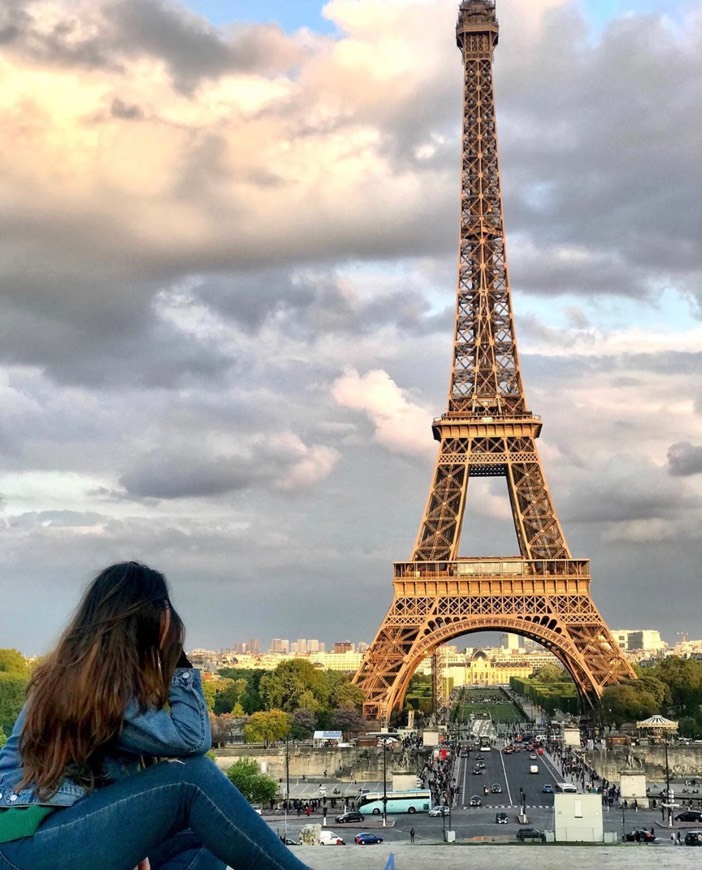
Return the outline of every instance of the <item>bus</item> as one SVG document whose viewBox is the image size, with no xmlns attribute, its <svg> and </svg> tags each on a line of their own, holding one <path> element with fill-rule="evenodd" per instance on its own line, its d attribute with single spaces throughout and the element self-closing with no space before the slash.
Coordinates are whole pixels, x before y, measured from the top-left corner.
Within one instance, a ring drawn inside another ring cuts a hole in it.
<svg viewBox="0 0 702 870">
<path fill-rule="evenodd" d="M 428 812 L 431 807 L 431 792 L 427 790 L 415 790 L 413 791 L 399 791 L 387 793 L 387 813 L 407 813 Z M 362 795 L 358 802 L 358 810 L 364 815 L 379 815 L 383 813 L 383 794 L 375 792 Z"/>
<path fill-rule="evenodd" d="M 486 735 L 481 735 L 479 742 L 480 750 L 485 751 L 491 751 L 490 737 Z"/>
</svg>

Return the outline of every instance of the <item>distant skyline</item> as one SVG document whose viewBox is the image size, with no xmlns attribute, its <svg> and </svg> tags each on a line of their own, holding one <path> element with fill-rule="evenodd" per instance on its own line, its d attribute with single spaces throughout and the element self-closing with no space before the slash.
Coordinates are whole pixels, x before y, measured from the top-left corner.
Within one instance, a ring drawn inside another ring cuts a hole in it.
<svg viewBox="0 0 702 870">
<path fill-rule="evenodd" d="M 91 576 L 113 560 L 140 559 L 168 574 L 190 647 L 224 648 L 236 637 L 373 638 L 392 599 L 392 562 L 409 558 L 424 508 L 436 452 L 430 421 L 446 409 L 455 299 L 460 176 L 461 60 L 453 38 L 458 0 L 332 0 L 327 4 L 209 0 L 15 0 L 1 8 L 0 178 L 3 230 L 0 236 L 0 645 L 39 655 L 52 645 Z M 702 551 L 702 139 L 702 14 L 698 3 L 635 0 L 497 0 L 501 32 L 495 65 L 498 128 L 513 306 L 528 406 L 544 423 L 538 449 L 573 556 L 591 559 L 593 598 L 610 627 L 655 626 L 670 643 L 676 632 L 702 637 L 702 619 L 696 609 Z M 503 480 L 472 480 L 461 555 L 510 555 L 518 552 Z"/>
</svg>

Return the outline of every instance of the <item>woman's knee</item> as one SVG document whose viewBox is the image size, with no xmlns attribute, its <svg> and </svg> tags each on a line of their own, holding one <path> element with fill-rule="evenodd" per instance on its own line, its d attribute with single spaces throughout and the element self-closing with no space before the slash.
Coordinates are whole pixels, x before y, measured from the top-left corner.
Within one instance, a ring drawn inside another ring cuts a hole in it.
<svg viewBox="0 0 702 870">
<path fill-rule="evenodd" d="M 180 767 L 182 765 L 180 773 L 183 778 L 187 778 L 191 777 L 196 781 L 202 779 L 209 780 L 223 776 L 223 774 L 212 760 L 204 755 L 199 755 L 185 758 L 174 759 L 169 763 L 173 763 Z"/>
</svg>

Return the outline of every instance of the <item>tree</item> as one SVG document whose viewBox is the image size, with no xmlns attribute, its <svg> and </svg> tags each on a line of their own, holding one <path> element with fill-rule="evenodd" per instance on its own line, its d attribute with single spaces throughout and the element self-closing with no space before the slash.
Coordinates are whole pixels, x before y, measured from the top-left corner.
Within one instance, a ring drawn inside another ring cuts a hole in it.
<svg viewBox="0 0 702 870">
<path fill-rule="evenodd" d="M 13 672 L 0 671 L 0 727 L 6 735 L 9 735 L 25 701 L 28 678 Z"/>
<path fill-rule="evenodd" d="M 263 742 L 267 744 L 284 738 L 290 732 L 291 724 L 290 716 L 282 710 L 271 710 L 269 711 L 260 711 L 251 715 L 244 727 L 244 734 L 247 742 Z"/>
<path fill-rule="evenodd" d="M 29 665 L 22 653 L 15 649 L 0 649 L 0 673 L 8 673 L 24 677 L 29 677 Z"/>
<path fill-rule="evenodd" d="M 240 758 L 227 771 L 227 775 L 234 785 L 239 789 L 246 799 L 255 804 L 267 804 L 275 798 L 278 790 L 278 785 L 272 778 L 259 772 L 258 765 L 254 759 Z"/>
<path fill-rule="evenodd" d="M 220 747 L 232 742 L 239 728 L 241 721 L 241 717 L 228 713 L 217 715 L 211 713 L 209 714 L 212 737 L 212 741 L 215 746 Z"/>
<path fill-rule="evenodd" d="M 532 675 L 532 679 L 536 682 L 545 683 L 559 683 L 567 681 L 571 678 L 564 668 L 554 664 L 545 664 Z"/>
<path fill-rule="evenodd" d="M 330 723 L 333 728 L 341 730 L 346 737 L 353 733 L 357 733 L 364 730 L 365 720 L 359 711 L 353 706 L 341 706 L 332 711 L 330 718 Z"/>
<path fill-rule="evenodd" d="M 307 708 L 298 708 L 292 715 L 292 722 L 291 735 L 293 739 L 299 740 L 303 740 L 311 736 L 315 729 L 317 724 L 317 718 L 315 712 Z"/>
<path fill-rule="evenodd" d="M 647 689 L 645 685 L 639 685 L 638 681 L 626 681 L 605 688 L 601 703 L 602 712 L 605 723 L 620 727 L 624 722 L 644 719 L 660 711 L 655 697 Z"/>
<path fill-rule="evenodd" d="M 329 681 L 326 674 L 313 666 L 308 660 L 296 658 L 280 663 L 275 670 L 261 678 L 259 690 L 266 709 L 281 709 L 291 713 L 300 707 L 310 707 L 314 704 L 324 707 L 328 706 L 330 690 Z"/>
<path fill-rule="evenodd" d="M 216 714 L 229 713 L 239 709 L 243 714 L 243 707 L 241 701 L 247 691 L 248 685 L 248 681 L 242 677 L 235 679 L 226 679 L 224 687 L 217 691 L 214 701 L 214 711 Z"/>
<path fill-rule="evenodd" d="M 365 700 L 365 693 L 357 686 L 349 681 L 347 682 L 341 682 L 336 685 L 332 691 L 332 701 L 336 708 L 345 707 L 352 707 L 360 711 Z"/>
<path fill-rule="evenodd" d="M 224 677 L 235 680 L 242 679 L 246 681 L 246 689 L 238 700 L 246 714 L 251 714 L 264 709 L 264 704 L 260 696 L 260 681 L 267 673 L 260 669 L 244 669 L 229 667 L 220 669 L 218 673 Z"/>
</svg>

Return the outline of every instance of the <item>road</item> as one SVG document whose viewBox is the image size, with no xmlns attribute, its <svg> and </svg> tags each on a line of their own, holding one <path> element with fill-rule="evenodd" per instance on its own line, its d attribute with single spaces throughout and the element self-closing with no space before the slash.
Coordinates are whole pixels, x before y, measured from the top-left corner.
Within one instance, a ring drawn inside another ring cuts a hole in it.
<svg viewBox="0 0 702 870">
<path fill-rule="evenodd" d="M 562 776 L 546 754 L 532 759 L 528 751 L 505 755 L 498 747 L 487 750 L 471 750 L 468 757 L 460 758 L 455 773 L 457 784 L 457 798 L 450 817 L 431 817 L 424 813 L 390 815 L 388 827 L 382 829 L 382 820 L 371 818 L 364 824 L 340 825 L 335 823 L 333 814 L 329 814 L 327 827 L 333 830 L 350 843 L 360 830 L 375 830 L 388 842 L 409 842 L 411 828 L 415 829 L 417 843 L 424 841 L 443 842 L 445 829 L 453 829 L 457 840 L 480 839 L 500 841 L 515 841 L 515 834 L 521 825 L 518 819 L 521 789 L 523 793 L 528 825 L 543 830 L 554 830 L 554 795 L 542 792 L 543 785 L 562 782 Z M 660 824 L 660 812 L 655 810 L 637 812 L 614 809 L 603 813 L 605 830 L 620 834 L 638 827 L 655 828 L 658 845 L 670 846 L 670 830 Z M 290 817 L 288 821 L 288 834 L 295 840 L 299 826 L 309 820 Z M 481 775 L 471 773 L 480 752 L 486 767 Z M 282 832 L 283 818 L 278 816 L 267 819 L 273 828 Z M 495 821 L 496 812 L 507 812 L 508 824 L 498 825 Z M 502 789 L 502 793 L 483 795 L 484 785 L 489 789 L 498 784 Z M 478 795 L 482 802 L 481 808 L 468 807 L 472 795 Z M 538 765 L 538 774 L 529 773 L 532 764 Z M 321 818 L 313 817 L 310 822 L 321 822 Z"/>
</svg>

